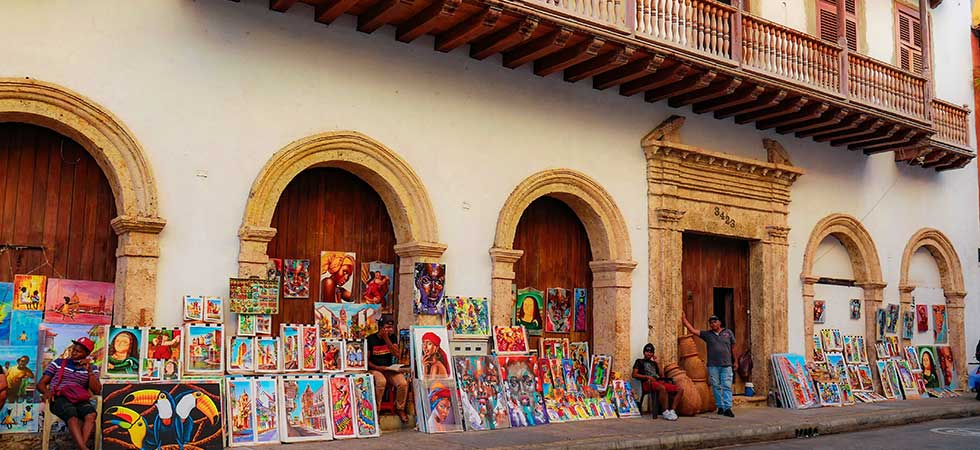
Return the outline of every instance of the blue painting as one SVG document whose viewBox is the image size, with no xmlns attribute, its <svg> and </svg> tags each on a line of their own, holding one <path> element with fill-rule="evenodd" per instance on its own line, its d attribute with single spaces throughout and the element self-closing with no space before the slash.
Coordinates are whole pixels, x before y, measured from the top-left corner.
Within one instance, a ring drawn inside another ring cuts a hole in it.
<svg viewBox="0 0 980 450">
<path fill-rule="evenodd" d="M 27 345 L 36 346 L 38 343 L 38 332 L 43 316 L 43 311 L 30 311 L 18 310 L 12 312 L 9 332 L 10 336 L 9 343 L 12 345 Z"/>
<path fill-rule="evenodd" d="M 13 298 L 13 284 L 0 282 L 0 344 L 4 344 L 9 343 L 10 328 L 12 316 Z"/>
</svg>

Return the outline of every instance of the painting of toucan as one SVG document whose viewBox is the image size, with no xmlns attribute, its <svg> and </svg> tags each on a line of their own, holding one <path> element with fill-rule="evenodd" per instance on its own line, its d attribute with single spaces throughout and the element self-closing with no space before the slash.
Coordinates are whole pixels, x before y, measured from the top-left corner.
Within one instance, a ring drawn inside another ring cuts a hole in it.
<svg viewBox="0 0 980 450">
<path fill-rule="evenodd" d="M 221 449 L 223 444 L 220 414 L 219 388 L 217 383 L 164 383 L 160 384 L 139 384 L 107 385 L 103 391 L 103 412 L 107 425 L 116 425 L 119 429 L 111 429 L 105 435 L 103 448 L 107 450 L 115 448 L 130 450 L 184 450 L 185 446 L 204 449 Z M 121 446 L 105 445 L 115 443 L 121 441 Z"/>
</svg>

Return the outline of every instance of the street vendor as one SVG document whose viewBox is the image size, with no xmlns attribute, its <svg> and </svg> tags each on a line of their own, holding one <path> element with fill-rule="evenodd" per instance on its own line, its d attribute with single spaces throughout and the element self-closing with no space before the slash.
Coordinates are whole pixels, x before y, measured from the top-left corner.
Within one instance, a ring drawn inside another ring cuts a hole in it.
<svg viewBox="0 0 980 450">
<path fill-rule="evenodd" d="M 642 382 L 644 391 L 656 394 L 660 405 L 665 408 L 661 415 L 665 419 L 671 421 L 677 420 L 676 408 L 679 400 L 683 394 L 683 389 L 675 384 L 668 378 L 662 377 L 657 356 L 655 354 L 655 346 L 651 343 L 647 343 L 643 349 L 643 358 L 637 359 L 633 365 L 632 377 Z M 669 402 L 669 394 L 674 394 L 673 402 Z"/>
</svg>

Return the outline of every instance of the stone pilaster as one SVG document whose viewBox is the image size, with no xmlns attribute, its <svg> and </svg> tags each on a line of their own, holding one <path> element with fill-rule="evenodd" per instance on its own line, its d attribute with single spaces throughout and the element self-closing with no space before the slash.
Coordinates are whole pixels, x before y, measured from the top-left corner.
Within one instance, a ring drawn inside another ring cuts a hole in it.
<svg viewBox="0 0 980 450">
<path fill-rule="evenodd" d="M 156 283 L 159 254 L 159 235 L 167 222 L 157 217 L 139 217 L 122 215 L 112 220 L 111 225 L 118 237 L 116 273 L 116 287 L 114 299 L 114 314 L 113 321 L 115 325 L 136 326 L 147 326 L 153 324 L 157 297 Z"/>
<path fill-rule="evenodd" d="M 441 316 L 433 315 L 415 315 L 413 310 L 414 300 L 414 269 L 415 263 L 436 263 L 448 247 L 444 244 L 432 242 L 422 242 L 414 241 L 395 245 L 394 249 L 399 258 L 398 271 L 398 328 L 406 328 L 411 325 L 442 325 L 443 321 Z"/>
<path fill-rule="evenodd" d="M 491 281 L 492 285 L 491 308 L 491 323 L 495 325 L 506 326 L 510 324 L 515 300 L 512 295 L 512 285 L 516 276 L 514 270 L 514 265 L 524 254 L 523 250 L 493 247 L 489 251 L 492 263 Z"/>
<path fill-rule="evenodd" d="M 914 308 L 912 304 L 913 298 L 912 293 L 916 287 L 914 284 L 903 284 L 899 286 L 900 300 L 900 323 L 904 324 L 904 313 L 910 311 L 914 312 Z M 903 347 L 911 345 L 911 340 L 905 339 L 903 338 L 903 334 L 900 330 L 898 334 L 899 335 L 900 343 Z"/>
<path fill-rule="evenodd" d="M 632 361 L 630 353 L 630 328 L 632 273 L 638 263 L 634 261 L 593 261 L 589 263 L 593 276 L 593 322 L 595 353 L 612 355 L 613 369 L 625 375 L 625 371 L 629 369 Z"/>
<path fill-rule="evenodd" d="M 677 362 L 677 339 L 681 334 L 683 327 L 681 320 L 684 299 L 682 273 L 682 230 L 679 223 L 686 211 L 664 208 L 658 208 L 653 211 L 648 243 L 649 257 L 649 308 L 648 331 L 649 341 L 655 344 L 659 351 L 659 357 L 664 363 Z"/>
<path fill-rule="evenodd" d="M 249 278 L 254 276 L 262 278 L 266 277 L 266 266 L 270 259 L 268 255 L 268 243 L 275 237 L 277 230 L 271 227 L 262 227 L 247 225 L 239 229 L 240 246 L 239 261 L 239 277 Z"/>
<path fill-rule="evenodd" d="M 877 327 L 876 310 L 882 307 L 884 288 L 888 285 L 880 282 L 866 282 L 856 284 L 863 289 L 863 303 L 865 326 L 865 350 L 870 360 L 876 353 L 875 345 L 876 339 L 876 325 Z M 881 379 L 875 378 L 879 383 Z M 876 385 L 876 390 L 880 387 Z"/>
<path fill-rule="evenodd" d="M 944 291 L 946 299 L 947 321 L 949 324 L 949 342 L 954 358 L 954 366 L 956 370 L 958 388 L 964 390 L 968 389 L 967 384 L 968 376 L 966 362 L 968 355 L 966 348 L 964 321 L 965 317 L 964 312 L 966 292 Z"/>
<path fill-rule="evenodd" d="M 814 286 L 818 279 L 817 277 L 807 276 L 802 277 L 803 287 L 803 301 L 805 356 L 808 359 L 812 359 L 814 348 L 813 340 L 814 328 L 813 312 L 815 292 Z"/>
</svg>

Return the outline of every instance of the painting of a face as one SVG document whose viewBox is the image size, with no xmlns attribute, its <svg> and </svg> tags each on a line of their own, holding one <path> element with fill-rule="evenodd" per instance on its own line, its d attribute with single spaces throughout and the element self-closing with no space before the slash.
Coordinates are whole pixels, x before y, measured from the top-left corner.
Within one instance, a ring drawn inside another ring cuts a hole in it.
<svg viewBox="0 0 980 450">
<path fill-rule="evenodd" d="M 417 263 L 415 266 L 415 314 L 443 314 L 445 305 L 443 300 L 445 283 L 446 270 L 446 266 L 442 264 Z"/>
</svg>

